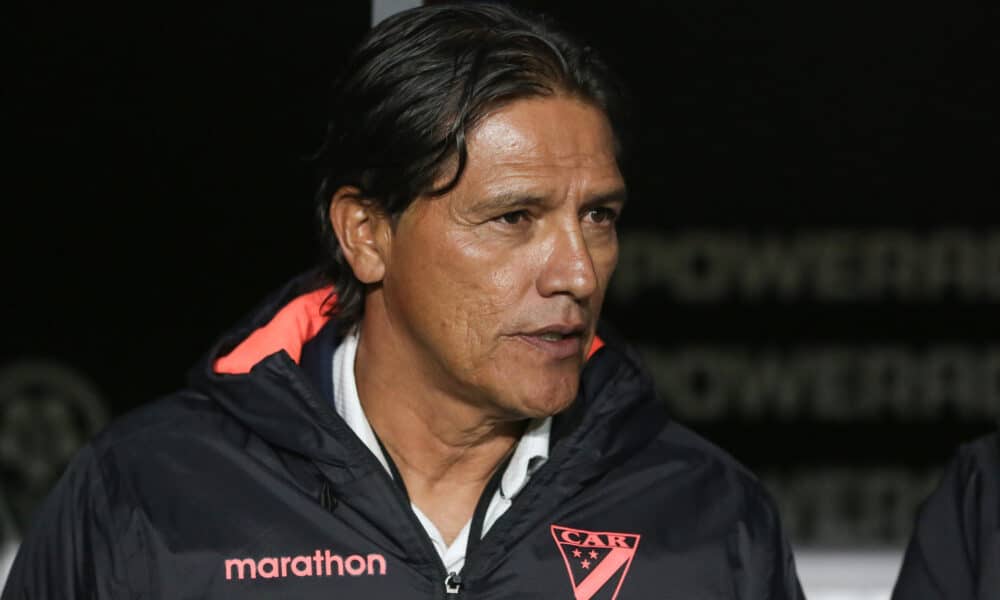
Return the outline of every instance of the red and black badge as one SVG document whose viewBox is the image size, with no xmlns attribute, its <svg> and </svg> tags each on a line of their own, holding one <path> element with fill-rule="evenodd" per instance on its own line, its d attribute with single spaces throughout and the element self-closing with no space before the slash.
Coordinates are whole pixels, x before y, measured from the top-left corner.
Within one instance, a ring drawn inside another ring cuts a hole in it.
<svg viewBox="0 0 1000 600">
<path fill-rule="evenodd" d="M 575 600 L 615 600 L 630 566 L 640 540 L 640 534 L 591 531 L 552 525 L 551 532 L 565 562 L 573 589 Z"/>
</svg>

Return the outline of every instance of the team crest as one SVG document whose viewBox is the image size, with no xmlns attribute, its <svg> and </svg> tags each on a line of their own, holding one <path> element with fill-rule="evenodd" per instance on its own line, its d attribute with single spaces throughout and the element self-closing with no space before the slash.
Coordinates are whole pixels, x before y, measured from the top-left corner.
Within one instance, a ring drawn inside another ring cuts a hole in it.
<svg viewBox="0 0 1000 600">
<path fill-rule="evenodd" d="M 640 540 L 640 534 L 589 531 L 552 525 L 551 532 L 566 565 L 574 593 L 575 600 L 614 600 L 617 596 L 630 566 Z"/>
</svg>

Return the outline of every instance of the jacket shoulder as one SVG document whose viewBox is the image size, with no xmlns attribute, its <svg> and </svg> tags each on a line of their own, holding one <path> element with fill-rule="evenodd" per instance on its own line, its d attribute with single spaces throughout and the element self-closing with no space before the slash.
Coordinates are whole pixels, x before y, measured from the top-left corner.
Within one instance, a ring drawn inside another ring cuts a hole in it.
<svg viewBox="0 0 1000 600">
<path fill-rule="evenodd" d="M 157 443 L 182 437 L 190 439 L 206 435 L 217 435 L 219 431 L 235 426 L 235 421 L 219 408 L 218 404 L 199 392 L 187 389 L 182 389 L 139 406 L 117 417 L 89 442 L 97 460 L 101 461 L 109 454 L 126 453 L 136 449 L 147 452 L 154 448 Z"/>
<path fill-rule="evenodd" d="M 694 546 L 714 539 L 721 540 L 733 562 L 734 584 L 742 597 L 803 598 L 790 542 L 784 531 L 777 505 L 772 495 L 750 469 L 722 448 L 681 424 L 670 422 L 661 431 L 647 451 L 646 460 L 652 461 L 658 475 L 657 479 L 665 500 L 657 512 L 670 515 L 672 537 L 686 540 Z"/>
<path fill-rule="evenodd" d="M 681 460 L 696 465 L 711 466 L 718 475 L 730 478 L 751 490 L 763 491 L 763 487 L 757 475 L 743 463 L 727 451 L 691 429 L 672 420 L 664 426 L 656 440 L 661 452 L 664 453 L 664 458 L 672 461 Z"/>
<path fill-rule="evenodd" d="M 1000 432 L 995 432 L 967 442 L 956 448 L 937 485 L 921 505 L 893 592 L 893 599 L 991 598 L 1000 596 L 1000 572 L 994 566 L 1000 563 Z"/>
<path fill-rule="evenodd" d="M 980 474 L 994 474 L 1000 472 L 1000 432 L 994 432 L 960 445 L 955 456 L 956 467 L 969 475 Z"/>
<path fill-rule="evenodd" d="M 196 438 L 211 438 L 206 432 L 218 430 L 226 420 L 212 404 L 193 392 L 181 391 L 137 408 L 116 418 L 77 452 L 33 516 L 29 529 L 20 545 L 4 589 L 3 600 L 22 598 L 130 597 L 148 585 L 144 580 L 143 540 L 125 527 L 130 515 L 122 499 L 135 494 L 137 474 L 148 473 L 147 480 L 159 480 L 161 489 L 172 484 L 163 482 L 165 473 L 157 462 L 157 454 L 167 455 Z M 134 563 L 138 568 L 125 568 Z"/>
<path fill-rule="evenodd" d="M 679 489 L 697 498 L 712 498 L 716 508 L 729 515 L 731 519 L 755 538 L 764 543 L 771 543 L 778 539 L 785 540 L 776 501 L 770 492 L 755 473 L 726 450 L 685 426 L 671 421 L 663 429 L 654 442 L 651 458 L 661 464 L 661 471 L 672 482 L 683 482 Z M 695 505 L 691 510 L 702 510 Z"/>
</svg>

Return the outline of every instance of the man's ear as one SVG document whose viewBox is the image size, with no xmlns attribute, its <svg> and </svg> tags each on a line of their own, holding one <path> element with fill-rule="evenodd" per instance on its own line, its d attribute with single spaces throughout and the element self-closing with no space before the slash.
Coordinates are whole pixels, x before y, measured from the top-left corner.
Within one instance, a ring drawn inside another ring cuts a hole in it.
<svg viewBox="0 0 1000 600">
<path fill-rule="evenodd" d="M 351 186 L 342 186 L 335 191 L 330 201 L 329 218 L 343 253 L 358 280 L 365 284 L 381 282 L 385 274 L 392 242 L 392 230 L 389 217 L 383 213 L 368 199 L 362 196 L 358 188 Z"/>
</svg>

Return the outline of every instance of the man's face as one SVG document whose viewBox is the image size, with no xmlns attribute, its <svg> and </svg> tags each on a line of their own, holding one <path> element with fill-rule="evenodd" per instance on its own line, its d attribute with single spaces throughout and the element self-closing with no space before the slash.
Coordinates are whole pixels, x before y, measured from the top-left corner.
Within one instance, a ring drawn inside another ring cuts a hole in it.
<svg viewBox="0 0 1000 600">
<path fill-rule="evenodd" d="M 437 388 L 483 408 L 489 415 L 503 419 L 548 416 L 568 407 L 577 393 L 580 372 L 592 342 L 605 291 L 617 261 L 616 219 L 624 204 L 625 186 L 616 162 L 611 128 L 602 111 L 578 100 L 564 97 L 520 99 L 488 115 L 468 136 L 468 164 L 458 185 L 444 196 L 417 198 L 399 219 L 392 235 L 381 296 L 394 331 L 414 350 L 414 367 Z"/>
</svg>

